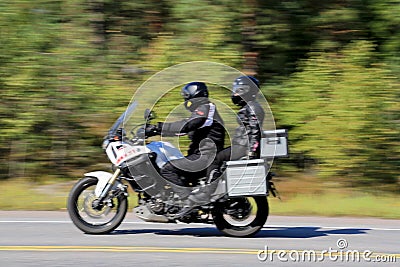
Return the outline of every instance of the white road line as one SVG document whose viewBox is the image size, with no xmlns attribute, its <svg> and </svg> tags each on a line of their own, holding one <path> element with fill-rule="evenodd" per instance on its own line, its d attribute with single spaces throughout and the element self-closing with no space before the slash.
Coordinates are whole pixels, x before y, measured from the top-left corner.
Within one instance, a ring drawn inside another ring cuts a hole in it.
<svg viewBox="0 0 400 267">
<path fill-rule="evenodd" d="M 314 227 L 324 229 L 357 229 L 373 230 L 388 231 L 400 231 L 400 229 L 396 228 L 381 228 L 377 227 L 361 226 L 325 226 L 307 225 L 266 225 L 262 228 L 264 229 L 273 228 L 292 228 L 296 227 L 301 228 L 309 228 Z"/>
<path fill-rule="evenodd" d="M 313 227 L 323 229 L 353 229 L 353 228 L 369 230 L 386 231 L 400 231 L 400 228 L 382 228 L 376 227 L 360 226 L 354 227 L 356 226 L 331 226 L 309 225 L 270 225 L 266 224 L 263 228 L 265 230 L 276 228 L 309 228 Z M 68 224 L 72 224 L 72 221 L 66 220 L 60 221 L 62 220 L 0 220 L 0 223 L 43 223 Z M 122 224 L 128 224 L 149 225 L 168 225 L 164 223 L 140 222 L 122 222 Z M 213 226 L 209 224 L 196 223 L 188 224 L 184 223 L 185 226 Z M 182 224 L 173 224 L 176 225 L 184 225 Z"/>
</svg>

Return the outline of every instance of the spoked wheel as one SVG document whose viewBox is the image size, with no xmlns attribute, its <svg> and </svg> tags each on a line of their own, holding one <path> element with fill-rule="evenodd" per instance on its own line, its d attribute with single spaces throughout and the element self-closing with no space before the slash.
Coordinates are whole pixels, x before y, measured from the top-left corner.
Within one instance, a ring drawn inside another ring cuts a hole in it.
<svg viewBox="0 0 400 267">
<path fill-rule="evenodd" d="M 269 211 L 268 201 L 265 196 L 254 196 L 250 197 L 231 198 L 223 202 L 218 203 L 215 207 L 212 213 L 214 222 L 219 230 L 225 234 L 225 235 L 237 237 L 247 237 L 256 234 L 264 225 L 267 219 Z"/>
<path fill-rule="evenodd" d="M 71 191 L 68 199 L 67 208 L 71 219 L 75 225 L 77 227 L 84 232 L 90 234 L 103 234 L 111 232 L 120 225 L 126 214 L 128 206 L 127 196 L 122 195 L 109 199 L 105 204 L 97 203 L 97 198 L 94 192 L 98 179 L 93 177 L 85 177 L 76 183 Z"/>
</svg>

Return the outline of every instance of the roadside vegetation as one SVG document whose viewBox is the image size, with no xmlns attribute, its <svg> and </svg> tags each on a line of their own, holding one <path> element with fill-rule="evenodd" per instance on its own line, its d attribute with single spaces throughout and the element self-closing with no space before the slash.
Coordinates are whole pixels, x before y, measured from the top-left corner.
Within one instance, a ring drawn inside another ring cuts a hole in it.
<svg viewBox="0 0 400 267">
<path fill-rule="evenodd" d="M 68 184 L 90 170 L 109 170 L 109 164 L 101 148 L 102 137 L 119 114 L 124 111 L 136 89 L 151 76 L 167 67 L 188 61 L 211 61 L 225 64 L 260 79 L 262 92 L 270 104 L 278 128 L 289 129 L 290 158 L 277 160 L 272 169 L 283 177 L 278 183 L 285 202 L 272 201 L 273 213 L 344 215 L 361 215 L 398 217 L 399 205 L 393 204 L 400 191 L 400 41 L 400 0 L 337 0 L 316 2 L 312 0 L 280 1 L 222 1 L 190 0 L 186 1 L 78 0 L 2 1 L 0 5 L 0 88 L 1 94 L 0 117 L 0 187 L 0 209 L 61 209 L 65 202 L 65 187 L 57 188 L 54 193 L 40 191 L 44 184 Z M 157 105 L 162 118 L 169 104 L 181 102 L 180 94 L 171 93 Z M 231 105 L 228 93 L 214 96 L 226 104 Z"/>
</svg>

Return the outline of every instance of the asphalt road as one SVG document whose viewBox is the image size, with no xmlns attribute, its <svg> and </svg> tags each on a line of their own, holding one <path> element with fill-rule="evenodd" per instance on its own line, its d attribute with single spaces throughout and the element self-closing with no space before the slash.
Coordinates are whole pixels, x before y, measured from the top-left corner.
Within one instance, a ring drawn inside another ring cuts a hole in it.
<svg viewBox="0 0 400 267">
<path fill-rule="evenodd" d="M 195 224 L 171 224 L 145 223 L 135 218 L 133 214 L 129 214 L 122 225 L 110 235 L 86 235 L 79 231 L 71 222 L 66 212 L 30 212 L 0 211 L 0 266 L 148 266 L 323 266 L 400 266 L 400 220 L 369 219 L 271 216 L 262 231 L 253 238 L 233 238 L 223 236 L 213 225 Z"/>
</svg>

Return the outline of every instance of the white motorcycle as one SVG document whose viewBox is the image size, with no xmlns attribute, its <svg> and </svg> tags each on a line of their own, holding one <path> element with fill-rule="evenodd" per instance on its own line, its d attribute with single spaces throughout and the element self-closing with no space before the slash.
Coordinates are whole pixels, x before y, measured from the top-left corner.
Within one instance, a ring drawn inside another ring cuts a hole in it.
<svg viewBox="0 0 400 267">
<path fill-rule="evenodd" d="M 88 234 L 103 234 L 111 232 L 119 226 L 124 218 L 128 209 L 128 185 L 137 193 L 137 206 L 133 209 L 135 214 L 141 219 L 148 222 L 175 223 L 179 221 L 187 223 L 213 223 L 224 235 L 239 237 L 251 236 L 257 233 L 264 225 L 268 217 L 269 209 L 267 197 L 270 191 L 275 197 L 275 189 L 272 183 L 267 162 L 274 156 L 287 156 L 287 135 L 285 130 L 279 130 L 267 132 L 262 140 L 261 159 L 232 161 L 226 162 L 223 175 L 217 180 L 209 184 L 203 179 L 193 186 L 198 189 L 210 186 L 211 189 L 209 203 L 196 206 L 189 212 L 180 217 L 175 215 L 183 208 L 184 202 L 174 191 L 175 186 L 163 178 L 159 173 L 159 169 L 168 161 L 184 156 L 169 142 L 158 141 L 148 142 L 144 134 L 144 129 L 147 122 L 154 118 L 153 113 L 146 109 L 145 122 L 130 131 L 133 137 L 127 138 L 123 127 L 125 118 L 129 118 L 136 109 L 138 102 L 133 102 L 108 131 L 108 135 L 104 138 L 103 147 L 113 167 L 113 173 L 98 171 L 86 173 L 84 178 L 78 181 L 70 191 L 67 206 L 70 217 L 77 228 Z"/>
</svg>

